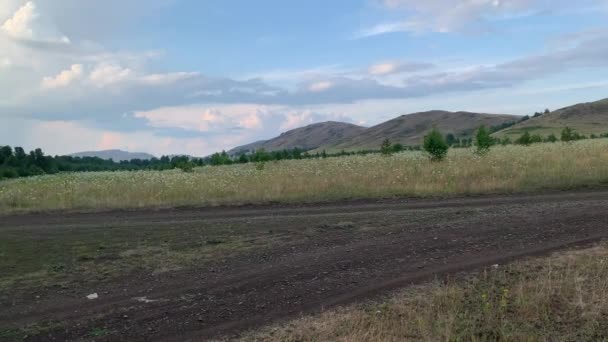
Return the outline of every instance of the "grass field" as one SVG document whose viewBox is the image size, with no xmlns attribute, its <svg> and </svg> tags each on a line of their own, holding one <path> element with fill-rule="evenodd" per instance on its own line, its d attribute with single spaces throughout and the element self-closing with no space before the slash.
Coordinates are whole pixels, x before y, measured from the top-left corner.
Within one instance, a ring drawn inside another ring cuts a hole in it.
<svg viewBox="0 0 608 342">
<path fill-rule="evenodd" d="M 506 266 L 500 266 L 473 276 L 465 281 L 439 282 L 406 289 L 384 301 L 347 307 L 326 312 L 317 316 L 307 316 L 291 322 L 247 334 L 240 339 L 244 341 L 606 341 L 608 335 L 608 247 L 604 244 L 593 248 L 557 254 L 552 257 L 530 260 Z"/>
<path fill-rule="evenodd" d="M 279 202 L 304 202 L 359 198 L 372 198 L 396 196 L 440 196 L 531 191 L 543 189 L 556 189 L 598 185 L 608 183 L 608 139 L 599 139 L 571 143 L 539 144 L 528 147 L 516 146 L 497 146 L 484 156 L 476 155 L 473 150 L 457 149 L 451 150 L 446 160 L 440 163 L 432 162 L 421 152 L 406 152 L 388 157 L 379 155 L 357 156 L 316 160 L 300 160 L 273 162 L 262 165 L 239 165 L 200 168 L 189 174 L 176 170 L 163 172 L 151 171 L 124 172 L 70 173 L 19 179 L 0 182 L 0 213 L 70 209 L 78 210 L 151 207 L 192 206 Z"/>
</svg>

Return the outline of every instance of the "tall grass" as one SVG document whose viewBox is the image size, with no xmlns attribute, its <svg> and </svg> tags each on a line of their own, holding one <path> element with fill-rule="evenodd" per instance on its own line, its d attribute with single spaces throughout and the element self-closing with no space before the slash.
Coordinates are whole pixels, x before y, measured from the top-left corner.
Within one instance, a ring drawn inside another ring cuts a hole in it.
<svg viewBox="0 0 608 342">
<path fill-rule="evenodd" d="M 177 170 L 160 172 L 154 171 L 73 173 L 27 178 L 0 182 L 0 212 L 66 209 L 101 209 L 161 206 L 237 204 L 248 203 L 318 201 L 354 198 L 372 198 L 394 196 L 421 196 L 496 193 L 556 189 L 608 183 L 608 140 L 601 139 L 571 143 L 539 144 L 528 147 L 516 146 L 499 146 L 482 156 L 475 154 L 473 150 L 461 149 L 451 150 L 443 162 L 432 162 L 421 152 L 406 152 L 387 157 L 379 155 L 356 156 L 315 160 L 293 160 L 267 163 L 264 167 L 253 165 L 239 165 L 200 168 L 189 174 Z"/>
<path fill-rule="evenodd" d="M 383 302 L 362 304 L 329 311 L 316 316 L 306 316 L 288 323 L 245 334 L 239 340 L 246 341 L 453 341 L 607 341 L 608 334 L 608 248 L 604 245 L 589 249 L 559 254 L 549 258 L 530 260 L 484 272 L 465 281 L 457 281 L 446 284 L 438 282 L 404 290 Z"/>
</svg>

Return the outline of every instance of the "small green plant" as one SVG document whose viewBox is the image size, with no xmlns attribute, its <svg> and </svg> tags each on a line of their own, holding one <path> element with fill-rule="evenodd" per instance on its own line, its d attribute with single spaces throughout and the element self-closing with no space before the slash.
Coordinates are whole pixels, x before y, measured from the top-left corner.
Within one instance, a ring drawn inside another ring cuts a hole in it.
<svg viewBox="0 0 608 342">
<path fill-rule="evenodd" d="M 445 141 L 443 135 L 434 127 L 424 138 L 423 147 L 426 152 L 430 154 L 432 160 L 436 161 L 440 161 L 444 159 L 447 154 L 449 147 Z"/>
<path fill-rule="evenodd" d="M 562 130 L 561 135 L 561 141 L 566 142 L 568 142 L 576 140 L 576 135 L 577 135 L 573 129 L 569 127 L 566 127 Z"/>
<path fill-rule="evenodd" d="M 392 145 L 389 139 L 387 137 L 382 143 L 380 148 L 382 155 L 389 156 L 393 153 L 392 146 Z"/>
<path fill-rule="evenodd" d="M 525 133 L 516 140 L 516 144 L 523 145 L 527 146 L 532 144 L 532 138 L 529 132 L 527 130 Z"/>
<path fill-rule="evenodd" d="M 193 172 L 194 168 L 194 166 L 192 163 L 188 162 L 185 162 L 178 164 L 177 167 L 178 168 L 184 172 Z"/>
<path fill-rule="evenodd" d="M 256 163 L 256 170 L 259 171 L 263 171 L 265 168 L 265 162 L 263 161 Z"/>
<path fill-rule="evenodd" d="M 478 130 L 475 138 L 477 147 L 477 152 L 480 153 L 484 153 L 488 151 L 494 143 L 494 141 L 489 132 L 483 124 Z"/>
<path fill-rule="evenodd" d="M 547 142 L 554 143 L 558 141 L 557 137 L 553 133 L 549 135 L 546 140 Z"/>
</svg>

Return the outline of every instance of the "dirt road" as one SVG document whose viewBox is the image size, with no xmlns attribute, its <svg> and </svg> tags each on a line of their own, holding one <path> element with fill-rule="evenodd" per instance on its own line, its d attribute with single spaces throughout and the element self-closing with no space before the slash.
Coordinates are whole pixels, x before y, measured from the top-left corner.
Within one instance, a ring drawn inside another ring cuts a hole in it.
<svg viewBox="0 0 608 342">
<path fill-rule="evenodd" d="M 171 248 L 183 248 L 206 232 L 230 232 L 221 239 L 231 239 L 245 247 L 228 249 L 214 259 L 162 272 L 147 272 L 139 270 L 94 282 L 82 275 L 69 273 L 74 280 L 68 287 L 40 285 L 25 289 L 6 287 L 0 298 L 0 336 L 24 338 L 15 332 L 27 331 L 27 340 L 95 339 L 103 341 L 200 340 L 240 331 L 288 317 L 366 298 L 436 276 L 503 263 L 522 256 L 541 254 L 565 247 L 589 244 L 608 236 L 608 191 L 598 190 L 538 194 L 448 199 L 364 201 L 316 205 L 253 206 L 237 208 L 150 210 L 99 213 L 42 214 L 0 217 L 0 234 L 30 241 L 51 241 L 61 247 L 62 241 L 82 232 L 110 237 L 114 234 L 125 234 L 124 239 L 168 232 L 180 242 Z M 98 293 L 99 299 L 89 300 L 84 297 L 93 292 Z M 4 271 L 8 272 L 20 266 L 21 260 Z M 224 242 L 206 239 L 208 245 Z M 36 331 L 24 327 L 42 326 Z M 93 265 L 102 265 L 102 260 L 94 261 Z M 30 259 L 42 258 L 35 253 Z M 256 248 L 244 248 L 250 244 Z"/>
</svg>

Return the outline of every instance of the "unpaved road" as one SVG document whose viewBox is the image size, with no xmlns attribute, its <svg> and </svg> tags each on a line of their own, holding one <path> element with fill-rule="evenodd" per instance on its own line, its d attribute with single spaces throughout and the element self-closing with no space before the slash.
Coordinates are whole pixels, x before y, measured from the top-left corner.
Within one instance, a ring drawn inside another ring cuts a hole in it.
<svg viewBox="0 0 608 342">
<path fill-rule="evenodd" d="M 0 232 L 18 232 L 29 239 L 55 239 L 60 245 L 62 237 L 82 229 L 89 231 L 108 230 L 106 234 L 114 234 L 108 227 L 132 227 L 138 231 L 169 230 L 177 236 L 184 235 L 188 241 L 193 227 L 226 227 L 239 234 L 247 234 L 249 241 L 271 238 L 276 242 L 265 247 L 241 250 L 222 258 L 172 271 L 154 274 L 141 272 L 123 275 L 93 285 L 84 281 L 67 289 L 41 286 L 25 291 L 14 289 L 0 297 L 0 330 L 9 331 L 49 321 L 57 325 L 38 335 L 25 336 L 32 340 L 78 340 L 82 339 L 138 341 L 164 340 L 201 340 L 226 334 L 233 335 L 244 329 L 362 299 L 432 277 L 509 261 L 518 257 L 541 254 L 561 248 L 588 244 L 608 236 L 608 190 L 596 190 L 523 195 L 497 196 L 435 200 L 406 200 L 364 201 L 317 205 L 255 206 L 237 208 L 150 210 L 98 213 L 38 214 L 0 217 Z M 90 300 L 83 297 L 92 292 L 99 293 L 100 299 Z"/>
</svg>

